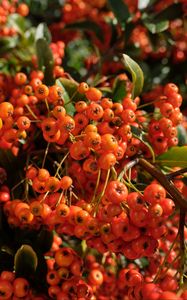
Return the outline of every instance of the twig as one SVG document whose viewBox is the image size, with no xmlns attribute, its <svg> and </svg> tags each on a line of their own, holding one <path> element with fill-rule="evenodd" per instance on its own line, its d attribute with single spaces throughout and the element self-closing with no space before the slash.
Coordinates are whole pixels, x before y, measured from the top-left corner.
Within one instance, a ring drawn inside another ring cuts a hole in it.
<svg viewBox="0 0 187 300">
<path fill-rule="evenodd" d="M 153 176 L 167 191 L 170 195 L 175 203 L 177 205 L 182 209 L 185 211 L 187 210 L 187 200 L 179 191 L 172 182 L 169 181 L 166 176 L 161 171 L 144 159 L 142 158 L 140 158 L 138 162 L 140 166 Z"/>
<path fill-rule="evenodd" d="M 180 244 L 180 280 L 179 282 L 180 286 L 183 285 L 184 282 L 183 281 L 184 268 L 185 262 L 185 239 L 184 234 L 185 218 L 185 212 L 181 209 L 180 210 L 179 228 Z"/>
<path fill-rule="evenodd" d="M 182 168 L 184 169 L 181 169 L 166 175 L 167 179 L 170 180 L 174 178 L 179 175 L 181 175 L 187 172 L 187 168 Z"/>
</svg>

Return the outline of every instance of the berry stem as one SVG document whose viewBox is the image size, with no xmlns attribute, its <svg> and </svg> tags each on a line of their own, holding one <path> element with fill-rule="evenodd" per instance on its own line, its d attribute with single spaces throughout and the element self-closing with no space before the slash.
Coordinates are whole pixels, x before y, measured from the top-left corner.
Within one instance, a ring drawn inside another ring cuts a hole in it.
<svg viewBox="0 0 187 300">
<path fill-rule="evenodd" d="M 177 235 L 174 240 L 170 246 L 170 247 L 164 258 L 164 259 L 157 272 L 153 281 L 155 284 L 159 278 L 160 275 L 165 265 L 169 255 L 171 251 L 175 245 L 179 236 L 179 232 L 178 231 Z M 171 267 L 171 265 L 168 266 Z"/>
<path fill-rule="evenodd" d="M 39 119 L 37 117 L 28 104 L 25 105 L 25 106 L 29 112 L 33 117 L 36 121 L 37 120 Z"/>
<path fill-rule="evenodd" d="M 45 163 L 48 152 L 50 144 L 51 143 L 48 143 L 46 149 L 45 150 L 44 157 L 42 163 L 42 168 L 44 168 Z"/>
<path fill-rule="evenodd" d="M 105 193 L 106 188 L 109 180 L 110 174 L 111 169 L 108 169 L 104 185 L 102 192 L 99 197 L 98 196 L 97 203 L 95 209 L 96 214 L 97 214 L 100 202 Z"/>
<path fill-rule="evenodd" d="M 125 166 L 118 176 L 118 180 L 121 181 L 122 177 L 123 178 L 127 171 L 133 167 L 138 164 L 139 160 L 137 159 L 135 159 L 131 161 L 125 165 Z"/>
</svg>

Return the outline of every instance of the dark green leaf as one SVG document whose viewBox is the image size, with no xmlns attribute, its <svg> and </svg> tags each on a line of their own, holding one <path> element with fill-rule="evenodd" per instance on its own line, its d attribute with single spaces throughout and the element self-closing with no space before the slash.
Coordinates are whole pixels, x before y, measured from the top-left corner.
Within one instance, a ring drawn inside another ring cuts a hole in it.
<svg viewBox="0 0 187 300">
<path fill-rule="evenodd" d="M 123 99 L 126 95 L 126 85 L 124 80 L 120 80 L 118 78 L 114 86 L 113 95 L 113 101 L 116 102 L 122 102 Z"/>
<path fill-rule="evenodd" d="M 60 86 L 62 85 L 66 90 L 68 93 L 71 98 L 72 96 L 76 91 L 78 87 L 78 83 L 69 79 L 65 78 L 60 78 L 56 80 L 56 84 Z"/>
<path fill-rule="evenodd" d="M 179 167 L 183 168 L 187 167 L 187 146 L 181 146 L 183 147 L 177 146 L 169 149 L 168 151 L 161 155 L 157 157 L 157 162 L 162 165 L 164 166 L 173 167 Z"/>
<path fill-rule="evenodd" d="M 18 38 L 16 37 L 2 37 L 4 38 L 0 38 L 0 53 L 1 55 L 10 51 L 16 47 L 18 43 Z"/>
<path fill-rule="evenodd" d="M 124 34 L 125 42 L 127 42 L 131 36 L 131 34 L 134 28 L 134 24 L 132 23 L 127 23 L 125 29 Z"/>
<path fill-rule="evenodd" d="M 39 39 L 45 39 L 49 44 L 51 41 L 51 34 L 46 24 L 44 23 L 40 23 L 36 29 L 35 40 L 37 41 Z"/>
<path fill-rule="evenodd" d="M 138 64 L 132 59 L 127 55 L 125 54 L 123 54 L 123 60 L 125 67 L 126 70 L 131 74 L 132 78 L 133 85 L 133 89 L 132 93 L 134 98 L 140 94 L 143 88 L 144 80 L 144 76 L 142 70 Z"/>
<path fill-rule="evenodd" d="M 41 251 L 39 252 L 45 253 L 49 251 L 52 245 L 53 239 L 53 232 L 45 229 L 41 229 L 39 233 L 38 232 L 35 244 L 35 248 L 36 247 Z"/>
<path fill-rule="evenodd" d="M 15 255 L 14 262 L 14 267 L 16 274 L 17 277 L 30 277 L 36 270 L 38 263 L 38 259 L 36 254 L 32 247 L 28 245 L 22 245 L 18 250 Z"/>
<path fill-rule="evenodd" d="M 14 256 L 13 256 L 9 253 L 6 251 L 5 252 L 3 248 L 0 252 L 0 272 L 5 271 L 3 270 L 8 270 L 13 271 L 14 261 Z"/>
<path fill-rule="evenodd" d="M 165 9 L 155 15 L 154 18 L 155 22 L 159 22 L 165 20 L 173 20 L 179 17 L 182 17 L 182 4 L 180 3 L 176 3 L 172 5 L 171 5 Z"/>
<path fill-rule="evenodd" d="M 179 139 L 178 145 L 181 146 L 187 145 L 187 132 L 185 128 L 181 125 L 179 125 L 177 126 L 178 136 L 178 141 Z"/>
<path fill-rule="evenodd" d="M 66 27 L 62 30 L 70 29 L 86 31 L 89 31 L 94 32 L 98 39 L 102 42 L 104 41 L 103 34 L 101 27 L 96 23 L 92 21 L 88 21 L 88 20 L 86 21 L 81 21 L 66 25 Z"/>
<path fill-rule="evenodd" d="M 9 26 L 14 28 L 16 29 L 18 33 L 23 34 L 24 34 L 25 30 L 28 28 L 28 23 L 27 19 L 21 16 L 20 14 L 15 13 L 13 14 L 9 14 L 8 19 L 8 24 Z"/>
<path fill-rule="evenodd" d="M 75 108 L 71 101 L 72 101 L 72 100 L 69 95 L 65 87 L 64 88 L 63 80 L 61 79 L 57 79 L 56 81 L 56 85 L 57 85 L 61 87 L 63 91 L 63 95 L 62 95 L 65 105 L 66 112 L 70 115 L 73 116 L 75 112 Z M 69 79 L 69 84 L 70 82 L 72 83 Z M 71 85 L 71 89 L 72 87 L 74 85 Z M 66 83 L 67 85 L 67 80 Z"/>
<path fill-rule="evenodd" d="M 136 126 L 131 125 L 131 131 L 134 137 L 138 139 L 144 144 L 148 147 L 149 150 L 152 155 L 152 159 L 154 163 L 155 161 L 155 156 L 153 148 L 152 148 L 147 139 L 147 134 L 139 128 L 135 127 Z"/>
<path fill-rule="evenodd" d="M 54 82 L 53 73 L 53 69 L 54 63 L 52 51 L 49 46 L 47 41 L 43 38 L 41 38 L 36 41 L 36 48 L 38 61 L 39 69 L 43 71 L 44 73 L 45 83 L 48 85 L 52 85 Z"/>
<path fill-rule="evenodd" d="M 140 268 L 141 269 L 145 269 L 149 264 L 149 262 L 147 258 L 145 257 L 141 257 L 143 258 L 137 259 L 136 258 L 135 262 Z"/>
<path fill-rule="evenodd" d="M 126 23 L 129 17 L 130 17 L 130 13 L 128 7 L 124 2 L 123 0 L 108 0 L 108 2 L 113 12 L 116 17 L 116 18 L 121 25 L 123 29 L 124 28 L 125 28 Z"/>
<path fill-rule="evenodd" d="M 155 21 L 155 23 L 147 21 L 144 22 L 144 24 L 151 33 L 153 33 L 153 34 L 162 32 L 168 29 L 169 25 L 169 21 L 168 20 L 165 20 L 161 21 L 157 23 Z"/>
</svg>

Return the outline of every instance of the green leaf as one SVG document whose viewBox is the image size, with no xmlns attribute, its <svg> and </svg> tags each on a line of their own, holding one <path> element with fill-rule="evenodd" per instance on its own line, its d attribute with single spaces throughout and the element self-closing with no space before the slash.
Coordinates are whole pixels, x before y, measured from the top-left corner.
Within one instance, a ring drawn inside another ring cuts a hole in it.
<svg viewBox="0 0 187 300">
<path fill-rule="evenodd" d="M 104 41 L 102 29 L 98 24 L 92 21 L 88 21 L 88 20 L 86 21 L 81 21 L 73 23 L 66 25 L 64 29 L 63 30 L 72 29 L 76 30 L 89 31 L 94 32 L 97 38 L 102 42 Z"/>
<path fill-rule="evenodd" d="M 0 272 L 5 271 L 3 270 L 8 270 L 13 271 L 14 261 L 14 256 L 3 249 L 1 249 L 0 252 Z"/>
<path fill-rule="evenodd" d="M 153 34 L 162 32 L 168 29 L 169 25 L 169 21 L 168 20 L 164 20 L 162 21 L 161 21 L 157 23 L 149 22 L 150 21 L 145 21 L 144 24 L 151 33 L 153 33 Z"/>
<path fill-rule="evenodd" d="M 187 167 L 187 146 L 181 146 L 183 147 L 177 146 L 169 149 L 168 151 L 157 157 L 157 162 L 162 165 L 164 166 L 173 167 L 180 167 L 182 168 Z"/>
<path fill-rule="evenodd" d="M 60 78 L 56 80 L 56 84 L 60 86 L 62 85 L 66 90 L 71 98 L 73 95 L 76 91 L 78 87 L 78 83 L 72 80 L 65 78 Z"/>
<path fill-rule="evenodd" d="M 121 80 L 117 79 L 114 85 L 113 96 L 113 98 L 112 96 L 114 102 L 122 102 L 123 99 L 126 95 L 126 85 L 124 80 Z"/>
<path fill-rule="evenodd" d="M 40 252 L 45 253 L 49 251 L 52 245 L 53 239 L 53 232 L 46 229 L 41 229 L 37 236 L 36 240 L 35 245 L 40 251 Z"/>
<path fill-rule="evenodd" d="M 187 132 L 185 128 L 183 127 L 185 126 L 179 125 L 177 127 L 178 137 L 178 141 L 179 139 L 178 145 L 181 146 L 187 145 Z"/>
<path fill-rule="evenodd" d="M 1 55 L 10 51 L 15 48 L 18 44 L 18 38 L 16 37 L 2 37 L 4 38 L 0 38 L 0 55 Z"/>
<path fill-rule="evenodd" d="M 52 38 L 51 39 L 51 34 L 46 24 L 45 23 L 41 23 L 37 26 L 36 31 L 35 38 L 36 42 L 38 39 L 45 39 L 48 43 L 48 44 L 50 43 Z"/>
<path fill-rule="evenodd" d="M 172 5 L 171 5 L 165 9 L 155 15 L 154 18 L 155 22 L 163 21 L 164 20 L 168 20 L 170 21 L 182 16 L 183 10 L 182 12 L 182 7 L 181 3 L 177 3 Z"/>
<path fill-rule="evenodd" d="M 151 5 L 156 1 L 158 0 L 138 0 L 138 9 L 142 10 L 147 8 L 147 7 Z"/>
<path fill-rule="evenodd" d="M 125 54 L 123 54 L 123 60 L 125 67 L 126 70 L 131 74 L 132 78 L 133 85 L 133 89 L 132 93 L 134 98 L 140 94 L 143 88 L 144 80 L 144 76 L 142 70 L 138 64 L 132 59 L 127 55 Z"/>
<path fill-rule="evenodd" d="M 150 151 L 150 152 L 152 155 L 153 164 L 155 161 L 155 154 L 153 149 L 149 143 L 147 139 L 147 134 L 139 128 L 135 127 L 136 126 L 131 125 L 131 131 L 134 137 L 138 139 L 144 144 L 147 146 Z"/>
<path fill-rule="evenodd" d="M 64 100 L 64 104 L 67 114 L 71 115 L 72 116 L 73 116 L 75 112 L 75 108 L 71 101 L 72 101 L 72 100 L 69 95 L 66 89 L 63 84 L 63 80 L 61 79 L 57 79 L 56 81 L 56 85 L 60 86 L 62 88 L 63 94 L 62 96 Z M 69 83 L 72 81 L 68 80 L 70 81 Z M 66 83 L 67 85 L 67 82 Z M 72 88 L 72 85 L 71 86 Z"/>
<path fill-rule="evenodd" d="M 128 7 L 124 2 L 123 0 L 108 0 L 108 2 L 113 12 L 116 17 L 117 20 L 121 25 L 123 29 L 125 28 L 126 24 L 127 21 L 130 16 L 130 13 Z"/>
<path fill-rule="evenodd" d="M 36 270 L 38 263 L 38 259 L 36 253 L 30 245 L 25 245 L 27 244 L 23 245 L 17 250 L 17 251 L 15 255 L 14 262 L 14 267 L 16 274 L 17 277 L 30 277 Z"/>
<path fill-rule="evenodd" d="M 49 46 L 47 41 L 43 38 L 38 38 L 40 39 L 36 40 L 36 49 L 38 61 L 39 69 L 43 71 L 44 72 L 44 76 L 45 82 L 47 85 L 51 85 L 54 83 L 53 72 L 54 61 L 52 51 Z"/>
<path fill-rule="evenodd" d="M 18 33 L 23 34 L 27 26 L 26 19 L 19 14 L 15 13 L 14 14 L 10 14 L 8 18 L 8 24 L 9 26 L 14 28 L 16 29 Z"/>
</svg>

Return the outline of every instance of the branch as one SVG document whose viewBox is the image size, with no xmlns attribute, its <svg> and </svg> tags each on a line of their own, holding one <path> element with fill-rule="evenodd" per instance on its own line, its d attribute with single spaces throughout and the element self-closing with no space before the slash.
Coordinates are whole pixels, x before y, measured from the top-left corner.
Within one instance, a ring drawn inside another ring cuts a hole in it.
<svg viewBox="0 0 187 300">
<path fill-rule="evenodd" d="M 180 244 L 180 287 L 183 283 L 184 266 L 185 264 L 185 239 L 184 234 L 185 218 L 185 212 L 181 209 L 180 208 L 180 212 L 179 227 Z"/>
<path fill-rule="evenodd" d="M 140 158 L 138 164 L 149 173 L 165 188 L 172 198 L 176 205 L 177 205 L 181 208 L 179 209 L 184 209 L 184 211 L 187 211 L 187 200 L 179 191 L 172 182 L 170 182 L 167 178 L 161 171 L 144 159 L 142 158 Z"/>
<path fill-rule="evenodd" d="M 167 179 L 170 180 L 173 178 L 178 177 L 176 176 L 181 175 L 187 172 L 187 168 L 182 168 L 184 169 L 181 169 L 166 175 Z"/>
</svg>

